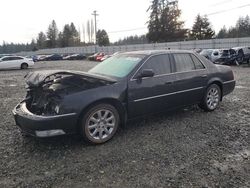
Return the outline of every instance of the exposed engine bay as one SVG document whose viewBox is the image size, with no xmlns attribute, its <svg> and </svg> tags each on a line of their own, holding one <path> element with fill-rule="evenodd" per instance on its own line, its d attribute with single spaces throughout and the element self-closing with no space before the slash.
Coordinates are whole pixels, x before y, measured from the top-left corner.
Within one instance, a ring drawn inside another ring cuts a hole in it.
<svg viewBox="0 0 250 188">
<path fill-rule="evenodd" d="M 64 113 L 60 107 L 60 101 L 63 100 L 64 96 L 74 93 L 94 88 L 99 87 L 113 83 L 113 81 L 111 80 L 97 78 L 94 76 L 84 73 L 79 74 L 78 72 L 62 71 L 41 71 L 37 72 L 33 72 L 26 75 L 27 93 L 26 100 L 25 98 L 27 108 L 29 111 L 37 115 L 44 115 L 49 116 Z"/>
</svg>

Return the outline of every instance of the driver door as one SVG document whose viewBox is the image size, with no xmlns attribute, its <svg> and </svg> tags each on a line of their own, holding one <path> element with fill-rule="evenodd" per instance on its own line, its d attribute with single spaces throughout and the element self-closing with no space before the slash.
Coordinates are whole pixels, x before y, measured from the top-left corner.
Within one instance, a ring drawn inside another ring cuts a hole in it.
<svg viewBox="0 0 250 188">
<path fill-rule="evenodd" d="M 4 57 L 0 63 L 0 69 L 9 69 L 10 67 L 10 57 L 5 57 L 5 59 Z"/>
<path fill-rule="evenodd" d="M 176 78 L 174 73 L 172 75 L 172 66 L 170 61 L 170 57 L 167 53 L 162 55 L 156 55 L 151 57 L 145 62 L 132 79 L 128 81 L 128 118 L 131 118 L 143 115 L 157 112 L 165 110 L 169 108 L 174 108 L 174 95 L 171 94 L 176 91 L 173 85 Z M 152 69 L 154 73 L 154 77 L 135 78 L 145 69 Z"/>
</svg>

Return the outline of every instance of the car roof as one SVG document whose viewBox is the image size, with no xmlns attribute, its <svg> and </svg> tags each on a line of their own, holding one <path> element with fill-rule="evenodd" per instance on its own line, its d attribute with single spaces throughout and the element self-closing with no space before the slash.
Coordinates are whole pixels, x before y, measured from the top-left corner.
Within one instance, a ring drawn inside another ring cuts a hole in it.
<svg viewBox="0 0 250 188">
<path fill-rule="evenodd" d="M 154 55 L 166 53 L 166 54 L 169 53 L 194 53 L 193 51 L 189 50 L 144 50 L 142 51 L 135 51 L 120 53 L 123 54 L 128 54 L 143 55 Z"/>
<path fill-rule="evenodd" d="M 8 57 L 15 57 L 26 58 L 22 56 L 20 56 L 8 55 L 9 56 L 4 56 L 0 58 L 0 59 Z"/>
</svg>

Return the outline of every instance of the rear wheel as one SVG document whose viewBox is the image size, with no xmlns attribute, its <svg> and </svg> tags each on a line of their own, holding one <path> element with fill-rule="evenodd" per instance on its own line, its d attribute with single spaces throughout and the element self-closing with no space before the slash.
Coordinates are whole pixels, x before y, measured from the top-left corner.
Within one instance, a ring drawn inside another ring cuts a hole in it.
<svg viewBox="0 0 250 188">
<path fill-rule="evenodd" d="M 205 95 L 202 102 L 201 103 L 200 105 L 199 103 L 199 107 L 205 110 L 206 111 L 211 111 L 215 110 L 218 106 L 221 98 L 221 91 L 220 87 L 216 84 L 213 84 L 208 87 Z"/>
<path fill-rule="evenodd" d="M 22 63 L 21 65 L 21 69 L 27 69 L 28 68 L 28 64 L 26 63 Z"/>
<path fill-rule="evenodd" d="M 117 130 L 120 122 L 119 114 L 115 107 L 109 104 L 99 104 L 95 106 L 94 106 L 87 111 L 82 120 L 82 130 L 83 138 L 87 141 L 94 144 L 100 144 L 105 142 L 109 140 L 113 137 Z"/>
</svg>

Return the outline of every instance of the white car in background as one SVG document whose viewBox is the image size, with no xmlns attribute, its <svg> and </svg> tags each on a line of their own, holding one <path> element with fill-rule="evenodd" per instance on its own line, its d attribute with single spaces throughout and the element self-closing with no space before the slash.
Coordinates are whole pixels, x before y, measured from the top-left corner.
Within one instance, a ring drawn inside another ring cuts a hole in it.
<svg viewBox="0 0 250 188">
<path fill-rule="evenodd" d="M 26 57 L 16 56 L 5 56 L 0 58 L 0 69 L 26 69 L 33 66 L 34 64 L 33 60 L 32 59 L 24 58 Z"/>
</svg>

